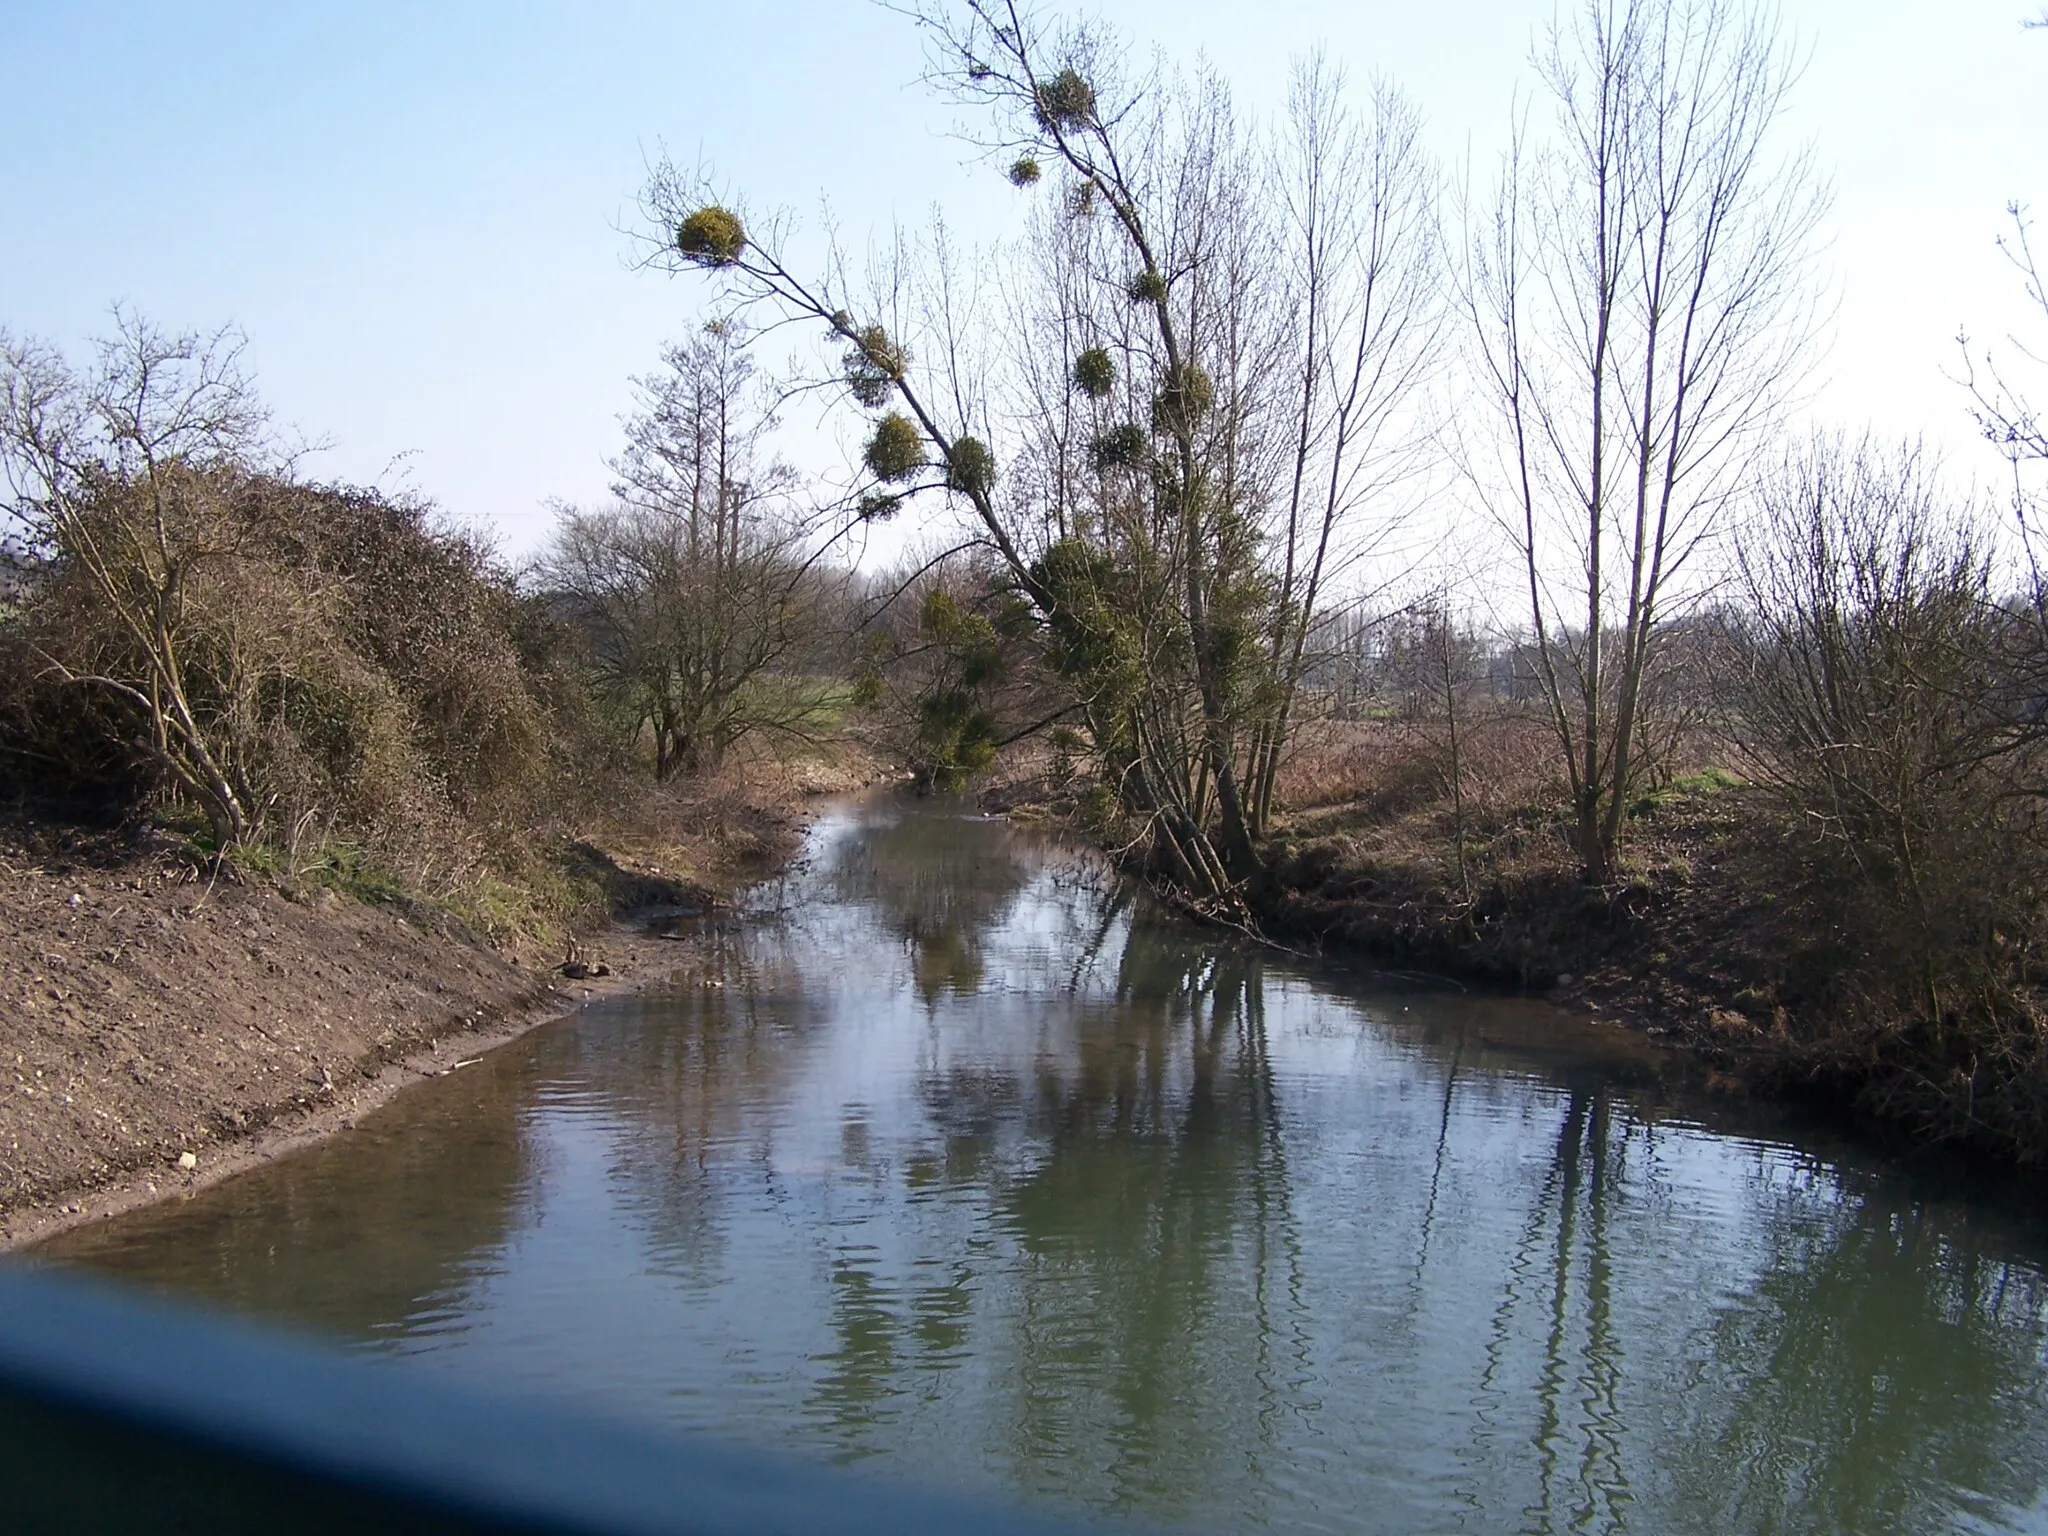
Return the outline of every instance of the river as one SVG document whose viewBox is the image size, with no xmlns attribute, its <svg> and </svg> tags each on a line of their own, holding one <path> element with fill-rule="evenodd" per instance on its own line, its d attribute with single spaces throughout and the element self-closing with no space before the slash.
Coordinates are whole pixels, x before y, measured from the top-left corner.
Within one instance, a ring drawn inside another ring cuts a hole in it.
<svg viewBox="0 0 2048 1536">
<path fill-rule="evenodd" d="M 643 994 L 601 1002 L 395 1100 L 346 1135 L 179 1201 L 68 1235 L 41 1252 L 521 1392 L 1108 1523 L 1309 1532 L 2048 1532 L 2048 1219 L 2023 1186 L 1986 1192 L 1939 1166 L 1903 1167 L 1783 1112 L 1707 1095 L 1648 1041 L 1531 1001 L 1481 996 L 1221 941 L 1165 921 L 1083 855 L 951 805 L 876 799 L 834 807 L 815 824 L 803 862 L 680 946 L 677 974 Z"/>
</svg>

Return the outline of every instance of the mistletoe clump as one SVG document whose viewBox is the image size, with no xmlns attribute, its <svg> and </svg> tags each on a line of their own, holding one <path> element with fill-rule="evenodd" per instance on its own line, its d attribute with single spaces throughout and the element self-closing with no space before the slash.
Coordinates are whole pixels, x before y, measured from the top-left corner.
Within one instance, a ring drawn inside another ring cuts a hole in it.
<svg viewBox="0 0 2048 1536">
<path fill-rule="evenodd" d="M 1043 128 L 1069 130 L 1084 127 L 1094 118 L 1097 98 L 1092 87 L 1074 68 L 1068 67 L 1035 88 L 1035 110 L 1038 122 Z"/>
<path fill-rule="evenodd" d="M 1143 430 L 1134 423 L 1123 423 L 1093 438 L 1088 445 L 1089 459 L 1098 472 L 1135 465 L 1143 460 L 1147 448 L 1147 438 Z"/>
<path fill-rule="evenodd" d="M 736 263 L 747 242 L 744 229 L 738 215 L 718 205 L 707 205 L 686 216 L 677 227 L 675 241 L 678 251 L 689 260 L 701 266 L 712 268 L 730 267 Z"/>
<path fill-rule="evenodd" d="M 1090 398 L 1099 400 L 1108 396 L 1114 388 L 1116 376 L 1115 364 L 1107 350 L 1100 347 L 1090 347 L 1075 357 L 1072 374 L 1074 385 Z"/>
<path fill-rule="evenodd" d="M 900 508 L 902 497 L 880 491 L 861 496 L 856 513 L 862 522 L 887 521 Z"/>
<path fill-rule="evenodd" d="M 1214 386 L 1207 372 L 1194 363 L 1185 363 L 1170 372 L 1153 402 L 1154 430 L 1167 433 L 1189 429 L 1213 406 L 1215 397 Z"/>
<path fill-rule="evenodd" d="M 1040 164 L 1034 156 L 1024 155 L 1017 159 L 1009 168 L 1007 174 L 1009 181 L 1015 186 L 1020 188 L 1032 186 L 1040 180 L 1042 173 Z"/>
<path fill-rule="evenodd" d="M 871 409 L 881 407 L 888 399 L 893 383 L 903 377 L 906 361 L 903 350 L 890 340 L 881 325 L 870 325 L 861 330 L 843 356 L 843 369 L 851 391 L 860 404 Z"/>
<path fill-rule="evenodd" d="M 1167 297 L 1167 288 L 1164 278 L 1154 269 L 1148 268 L 1134 275 L 1127 286 L 1127 294 L 1133 303 L 1158 303 Z"/>
<path fill-rule="evenodd" d="M 946 484 L 948 488 L 961 494 L 977 497 L 985 496 L 994 479 L 994 460 L 989 448 L 979 439 L 964 435 L 953 443 L 948 455 Z"/>
<path fill-rule="evenodd" d="M 926 462 L 924 440 L 916 425 L 900 412 L 890 412 L 880 420 L 864 451 L 864 462 L 874 477 L 885 482 L 899 482 L 911 478 Z"/>
</svg>

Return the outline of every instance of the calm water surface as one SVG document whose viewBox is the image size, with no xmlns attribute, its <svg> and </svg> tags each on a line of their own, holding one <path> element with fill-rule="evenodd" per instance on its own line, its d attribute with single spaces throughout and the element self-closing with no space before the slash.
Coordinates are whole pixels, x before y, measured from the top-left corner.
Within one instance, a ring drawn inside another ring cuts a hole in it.
<svg viewBox="0 0 2048 1536">
<path fill-rule="evenodd" d="M 844 808 L 817 825 L 806 864 L 686 949 L 666 987 L 599 1005 L 399 1099 L 347 1137 L 178 1203 L 75 1235 L 45 1252 L 441 1366 L 488 1386 L 541 1393 L 767 1447 L 1107 1518 L 1200 1528 L 1364 1532 L 2048 1532 L 2048 1224 L 2021 1199 L 1986 1202 L 1747 1109 L 1691 1101 L 1650 1049 L 1533 1003 L 1464 996 L 1236 948 L 1164 923 L 1073 854 L 952 808 L 880 802 Z"/>
</svg>

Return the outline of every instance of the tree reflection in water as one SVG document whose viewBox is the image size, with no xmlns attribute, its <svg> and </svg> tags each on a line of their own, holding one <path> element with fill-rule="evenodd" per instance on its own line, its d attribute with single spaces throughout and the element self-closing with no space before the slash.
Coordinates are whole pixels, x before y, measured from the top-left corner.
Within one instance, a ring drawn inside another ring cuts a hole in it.
<svg viewBox="0 0 2048 1536">
<path fill-rule="evenodd" d="M 1096 1510 L 1225 1529 L 1714 1532 L 2048 1530 L 2042 1223 L 1926 1182 L 1665 1082 L 1653 1050 L 1531 1004 L 1416 991 L 1220 941 L 1164 922 L 1082 860 L 998 824 L 905 804 L 827 818 L 811 865 L 749 920 L 712 931 L 669 988 L 594 1008 L 322 1151 L 70 1245 L 73 1254 L 366 1337 L 433 1347 L 446 1362 L 779 1447 L 860 1460 L 921 1480 L 1016 1489 Z"/>
</svg>

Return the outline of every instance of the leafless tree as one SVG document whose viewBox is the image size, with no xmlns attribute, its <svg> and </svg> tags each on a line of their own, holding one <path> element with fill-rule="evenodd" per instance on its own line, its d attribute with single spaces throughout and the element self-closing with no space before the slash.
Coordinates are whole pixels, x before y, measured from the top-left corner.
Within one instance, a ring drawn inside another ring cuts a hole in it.
<svg viewBox="0 0 2048 1536">
<path fill-rule="evenodd" d="M 117 313 L 115 335 L 99 344 L 91 367 L 78 371 L 48 344 L 0 335 L 0 456 L 11 495 L 8 509 L 27 547 L 83 577 L 114 641 L 90 656 L 43 656 L 51 675 L 118 700 L 140 720 L 142 753 L 204 810 L 217 848 L 237 848 L 255 833 L 266 806 L 251 770 L 246 704 L 262 680 L 265 659 L 250 626 L 278 616 L 201 598 L 232 562 L 251 525 L 228 505 L 238 484 L 280 463 L 266 430 L 267 420 L 241 367 L 242 339 L 236 332 L 171 335 L 128 313 Z"/>
<path fill-rule="evenodd" d="M 614 461 L 616 505 L 598 510 L 563 509 L 553 542 L 539 566 L 539 580 L 588 635 L 600 690 L 639 732 L 651 732 L 658 778 L 711 768 L 749 736 L 784 740 L 816 734 L 822 700 L 821 670 L 833 575 L 796 504 L 794 471 L 771 455 L 766 439 L 774 424 L 772 391 L 745 350 L 745 338 L 733 325 L 715 324 L 687 342 L 664 350 L 662 371 L 636 381 L 640 408 L 627 420 L 627 449 Z"/>
<path fill-rule="evenodd" d="M 1631 790 L 1646 761 L 1638 727 L 1661 626 L 1800 377 L 1818 316 L 1808 272 L 1814 228 L 1825 201 L 1803 152 L 1772 160 L 1768 149 L 1795 73 L 1771 16 L 1741 0 L 1581 0 L 1541 43 L 1536 62 L 1555 117 L 1555 138 L 1540 144 L 1519 124 L 1491 206 L 1470 218 L 1463 292 L 1474 327 L 1481 381 L 1497 412 L 1496 449 L 1467 459 L 1521 557 L 1545 694 L 1573 798 L 1578 852 L 1589 883 L 1609 880 Z"/>
<path fill-rule="evenodd" d="M 1979 359 L 1966 335 L 1958 339 L 1963 355 L 1963 382 L 1972 397 L 1974 416 L 1983 435 L 2007 461 L 2012 479 L 2012 507 L 2033 572 L 2038 610 L 2048 626 L 2048 603 L 2037 544 L 2044 474 L 2048 474 L 2048 423 L 2015 370 L 2048 369 L 2048 348 L 2011 334 L 2002 353 L 1987 350 Z M 2026 303 L 2048 320 L 2048 289 L 2032 245 L 2032 222 L 2024 206 L 2016 202 L 2007 207 L 2012 229 L 1999 243 L 2019 276 Z"/>
<path fill-rule="evenodd" d="M 1419 412 L 1420 396 L 1442 361 L 1445 317 L 1437 171 L 1420 144 L 1420 115 L 1390 83 L 1376 81 L 1363 117 L 1350 106 L 1343 72 L 1319 53 L 1297 63 L 1288 98 L 1288 127 L 1271 181 L 1284 201 L 1297 397 L 1290 444 L 1284 516 L 1275 531 L 1280 572 L 1273 641 L 1279 702 L 1260 729 L 1252 757 L 1252 792 L 1256 826 L 1266 828 L 1292 718 L 1328 591 L 1347 566 L 1391 536 L 1434 460 Z"/>
</svg>

